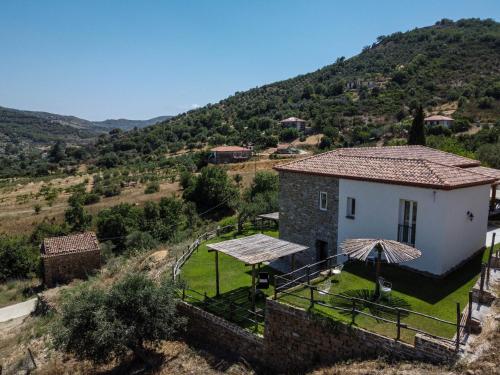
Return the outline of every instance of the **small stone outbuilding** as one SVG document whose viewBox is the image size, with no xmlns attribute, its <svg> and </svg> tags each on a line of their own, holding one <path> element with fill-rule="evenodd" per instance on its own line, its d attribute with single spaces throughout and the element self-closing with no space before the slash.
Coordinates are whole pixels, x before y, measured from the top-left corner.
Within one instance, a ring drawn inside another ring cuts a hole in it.
<svg viewBox="0 0 500 375">
<path fill-rule="evenodd" d="M 48 238 L 44 239 L 40 250 L 43 264 L 43 272 L 44 282 L 49 288 L 59 283 L 69 282 L 75 278 L 86 278 L 88 274 L 101 267 L 101 258 L 99 244 L 95 232 L 85 232 L 66 236 Z"/>
</svg>

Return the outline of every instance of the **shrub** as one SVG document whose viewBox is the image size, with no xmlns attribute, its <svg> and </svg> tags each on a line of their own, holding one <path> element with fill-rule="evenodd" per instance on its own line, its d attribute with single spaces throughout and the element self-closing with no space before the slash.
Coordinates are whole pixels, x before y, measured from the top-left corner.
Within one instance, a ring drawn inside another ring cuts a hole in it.
<svg viewBox="0 0 500 375">
<path fill-rule="evenodd" d="M 146 346 L 154 348 L 163 340 L 173 339 L 175 333 L 185 325 L 185 318 L 177 316 L 175 286 L 169 281 L 163 281 L 159 286 L 143 274 L 130 274 L 114 285 L 107 291 L 98 288 L 86 287 L 67 296 L 64 301 L 61 311 L 61 317 L 53 326 L 51 332 L 56 349 L 75 355 L 78 359 L 91 361 L 95 363 L 105 363 L 115 358 L 121 359 L 130 351 L 149 364 L 148 358 L 146 354 Z"/>
<path fill-rule="evenodd" d="M 105 197 L 109 197 L 116 196 L 121 194 L 121 189 L 120 185 L 116 184 L 112 184 L 108 186 L 105 186 L 103 189 L 103 194 Z"/>
<path fill-rule="evenodd" d="M 160 187 L 159 183 L 155 181 L 148 184 L 144 191 L 145 194 L 152 194 L 160 191 Z"/>
<path fill-rule="evenodd" d="M 40 267 L 40 259 L 38 247 L 28 241 L 28 237 L 0 235 L 0 280 L 4 281 L 11 278 L 18 278 L 31 277 L 39 273 Z"/>
</svg>

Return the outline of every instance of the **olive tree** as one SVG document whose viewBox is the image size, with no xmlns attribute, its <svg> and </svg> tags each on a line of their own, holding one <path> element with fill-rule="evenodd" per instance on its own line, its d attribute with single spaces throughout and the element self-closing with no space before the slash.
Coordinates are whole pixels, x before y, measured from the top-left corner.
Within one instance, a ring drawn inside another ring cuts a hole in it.
<svg viewBox="0 0 500 375">
<path fill-rule="evenodd" d="M 157 284 L 143 274 L 129 274 L 115 284 L 108 291 L 100 288 L 85 287 L 66 296 L 61 311 L 61 316 L 52 328 L 52 333 L 55 347 L 80 359 L 90 360 L 95 363 L 105 363 L 115 358 L 119 359 L 131 351 L 138 357 L 149 364 L 146 348 L 153 348 L 162 340 L 172 339 L 177 331 L 182 328 L 185 323 L 185 319 L 177 315 L 176 306 L 175 287 L 169 280 Z"/>
</svg>

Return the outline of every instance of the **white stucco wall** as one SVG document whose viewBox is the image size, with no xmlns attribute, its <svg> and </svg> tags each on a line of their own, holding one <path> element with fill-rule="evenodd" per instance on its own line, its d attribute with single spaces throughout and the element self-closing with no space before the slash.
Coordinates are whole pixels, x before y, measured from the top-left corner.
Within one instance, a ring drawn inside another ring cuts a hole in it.
<svg viewBox="0 0 500 375">
<path fill-rule="evenodd" d="M 338 244 L 346 238 L 381 238 L 397 240 L 399 217 L 399 207 L 401 199 L 416 201 L 418 207 L 417 214 L 415 247 L 422 251 L 422 257 L 404 265 L 438 275 L 442 274 L 465 259 L 484 246 L 484 240 L 487 229 L 489 185 L 447 191 L 360 181 L 340 179 L 339 194 Z M 354 219 L 346 219 L 346 209 L 347 197 L 356 198 L 356 214 Z M 467 217 L 467 211 L 474 213 L 474 218 L 471 222 Z"/>
</svg>

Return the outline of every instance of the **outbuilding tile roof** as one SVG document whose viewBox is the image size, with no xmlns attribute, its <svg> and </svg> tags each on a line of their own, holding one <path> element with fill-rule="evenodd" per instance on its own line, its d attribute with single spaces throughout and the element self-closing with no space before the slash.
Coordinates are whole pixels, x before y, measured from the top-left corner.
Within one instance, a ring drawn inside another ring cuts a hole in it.
<svg viewBox="0 0 500 375">
<path fill-rule="evenodd" d="M 329 152 L 274 167 L 276 170 L 310 174 L 331 176 L 341 178 L 403 185 L 407 185 L 447 190 L 463 187 L 493 183 L 495 179 L 463 168 L 447 165 L 422 158 L 410 158 L 411 155 L 421 154 L 424 150 L 418 148 L 404 147 L 387 147 L 391 150 L 380 151 L 376 148 L 365 148 L 373 150 L 376 156 L 370 156 L 366 155 L 367 150 L 362 148 L 352 149 L 340 149 L 336 151 Z M 437 154 L 430 152 L 428 154 L 436 158 Z M 444 157 L 446 161 L 453 161 L 453 157 L 449 160 Z M 379 156 L 384 154 L 389 156 Z"/>
<path fill-rule="evenodd" d="M 446 120 L 449 121 L 453 121 L 453 118 L 451 118 L 446 116 L 438 115 L 432 115 L 430 116 L 425 118 L 424 121 L 442 121 Z"/>
<path fill-rule="evenodd" d="M 43 245 L 41 249 L 43 258 L 44 257 L 73 253 L 78 253 L 99 250 L 99 244 L 95 232 L 85 232 L 83 233 L 64 236 L 47 238 L 43 240 Z"/>
<path fill-rule="evenodd" d="M 293 122 L 306 122 L 305 120 L 295 117 L 290 117 L 280 121 L 280 123 Z"/>
</svg>

